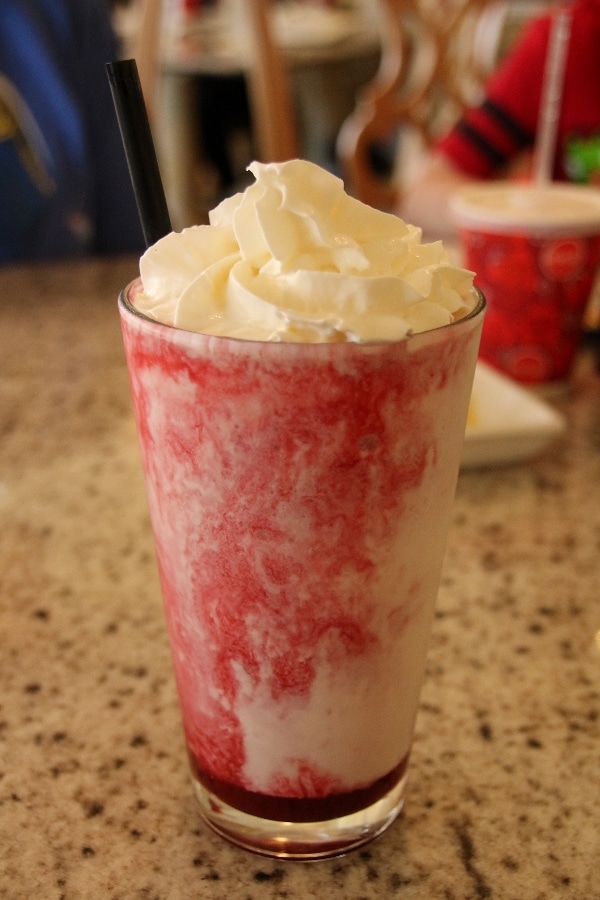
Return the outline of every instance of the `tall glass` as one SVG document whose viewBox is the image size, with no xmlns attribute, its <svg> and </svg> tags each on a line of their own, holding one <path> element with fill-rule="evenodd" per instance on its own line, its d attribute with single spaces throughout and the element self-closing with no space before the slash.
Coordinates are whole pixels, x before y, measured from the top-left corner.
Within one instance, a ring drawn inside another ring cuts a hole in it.
<svg viewBox="0 0 600 900">
<path fill-rule="evenodd" d="M 306 860 L 336 855 L 371 840 L 393 821 L 402 807 L 407 767 L 459 463 L 483 314 L 483 296 L 473 314 L 457 323 L 390 344 L 306 344 L 255 342 L 192 333 L 153 321 L 136 311 L 130 301 L 140 286 L 138 281 L 122 293 L 119 304 L 174 668 L 192 774 L 203 817 L 215 831 L 237 845 L 268 855 Z"/>
</svg>

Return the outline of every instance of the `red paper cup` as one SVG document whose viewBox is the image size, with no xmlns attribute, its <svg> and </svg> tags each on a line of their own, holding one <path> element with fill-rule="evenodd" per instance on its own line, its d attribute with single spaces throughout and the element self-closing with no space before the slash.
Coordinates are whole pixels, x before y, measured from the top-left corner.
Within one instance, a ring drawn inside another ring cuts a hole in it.
<svg viewBox="0 0 600 900">
<path fill-rule="evenodd" d="M 481 296 L 474 312 L 455 323 L 394 342 L 310 344 L 243 340 L 193 333 L 148 319 L 131 305 L 140 282 L 121 295 L 120 310 L 186 743 L 201 813 L 214 830 L 235 844 L 278 858 L 313 859 L 336 855 L 368 842 L 391 824 L 402 808 L 408 761 L 463 440 L 485 302 Z"/>
<path fill-rule="evenodd" d="M 456 194 L 451 200 L 452 211 L 458 226 L 465 266 L 476 273 L 475 282 L 486 296 L 488 307 L 481 340 L 480 357 L 515 380 L 528 385 L 550 385 L 560 383 L 568 377 L 581 335 L 584 315 L 600 260 L 600 190 L 585 186 L 495 183 L 467 187 Z"/>
</svg>

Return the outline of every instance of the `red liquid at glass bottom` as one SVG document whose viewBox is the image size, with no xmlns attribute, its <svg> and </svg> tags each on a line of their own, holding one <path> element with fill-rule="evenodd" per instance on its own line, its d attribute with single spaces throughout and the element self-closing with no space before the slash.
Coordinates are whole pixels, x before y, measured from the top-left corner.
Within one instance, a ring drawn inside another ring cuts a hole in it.
<svg viewBox="0 0 600 900">
<path fill-rule="evenodd" d="M 211 828 L 233 844 L 263 855 L 308 860 L 338 856 L 371 841 L 389 827 L 402 810 L 407 775 L 408 755 L 390 772 L 367 787 L 339 794 L 314 798 L 291 798 L 259 794 L 215 778 L 201 768 L 194 755 L 190 753 L 190 765 L 202 814 Z"/>
</svg>

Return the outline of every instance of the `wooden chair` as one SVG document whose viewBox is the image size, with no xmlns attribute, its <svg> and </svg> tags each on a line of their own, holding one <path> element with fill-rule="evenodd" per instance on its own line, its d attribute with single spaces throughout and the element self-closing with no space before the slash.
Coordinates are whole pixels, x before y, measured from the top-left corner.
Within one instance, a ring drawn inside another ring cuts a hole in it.
<svg viewBox="0 0 600 900">
<path fill-rule="evenodd" d="M 247 52 L 249 95 L 256 143 L 260 159 L 264 162 L 281 161 L 299 156 L 299 142 L 298 127 L 294 110 L 290 77 L 283 55 L 273 38 L 270 11 L 272 0 L 238 0 L 237 8 L 240 24 L 247 36 Z"/>
<path fill-rule="evenodd" d="M 155 117 L 160 70 L 159 60 L 160 32 L 162 20 L 162 0 L 132 0 L 124 6 L 116 5 L 112 15 L 113 23 L 121 45 L 121 50 L 124 58 L 135 57 L 146 105 L 151 119 Z"/>
<path fill-rule="evenodd" d="M 249 86 L 249 93 L 258 150 L 263 161 L 272 161 L 297 156 L 299 143 L 289 75 L 283 56 L 273 38 L 269 10 L 272 0 L 229 0 L 232 20 L 244 36 L 245 50 L 245 62 Z M 160 51 L 162 0 L 140 0 L 142 7 L 141 26 L 136 55 L 143 91 L 151 119 L 156 115 L 157 95 L 160 76 Z"/>
<path fill-rule="evenodd" d="M 211 181 L 211 174 L 203 168 L 198 156 L 198 146 L 195 97 L 190 77 L 163 78 L 161 55 L 164 0 L 137 0 L 139 28 L 133 50 L 138 66 L 144 96 L 156 142 L 174 227 L 180 228 L 205 219 L 207 210 L 215 202 L 210 189 L 203 184 Z M 221 0 L 231 20 L 231 27 L 238 29 L 244 44 L 243 66 L 247 79 L 257 157 L 266 162 L 298 156 L 299 140 L 289 74 L 282 54 L 273 39 L 269 9 L 272 0 Z"/>
<path fill-rule="evenodd" d="M 403 180 L 409 178 L 414 161 L 456 120 L 464 108 L 478 100 L 483 82 L 502 54 L 510 3 L 497 0 L 377 0 L 381 24 L 382 55 L 379 70 L 375 78 L 360 95 L 356 108 L 340 130 L 337 150 L 348 189 L 361 200 L 381 209 L 394 210 L 397 206 Z M 387 146 L 397 138 L 400 142 L 399 171 L 379 173 L 373 163 L 373 155 L 378 146 Z"/>
</svg>

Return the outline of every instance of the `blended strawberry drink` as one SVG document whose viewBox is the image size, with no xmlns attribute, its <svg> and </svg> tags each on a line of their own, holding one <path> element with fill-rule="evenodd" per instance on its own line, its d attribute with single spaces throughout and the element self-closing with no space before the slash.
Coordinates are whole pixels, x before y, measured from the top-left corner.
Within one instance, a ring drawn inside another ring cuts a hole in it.
<svg viewBox="0 0 600 900">
<path fill-rule="evenodd" d="M 346 196 L 341 181 L 313 165 L 299 161 L 251 166 L 256 182 L 212 211 L 210 223 L 165 237 L 143 255 L 140 278 L 120 297 L 120 310 L 176 679 L 192 773 L 203 816 L 216 831 L 238 845 L 273 856 L 310 859 L 338 854 L 368 841 L 386 828 L 400 811 L 475 366 L 484 305 L 469 272 L 452 267 L 441 244 L 421 244 L 419 230 Z"/>
</svg>

